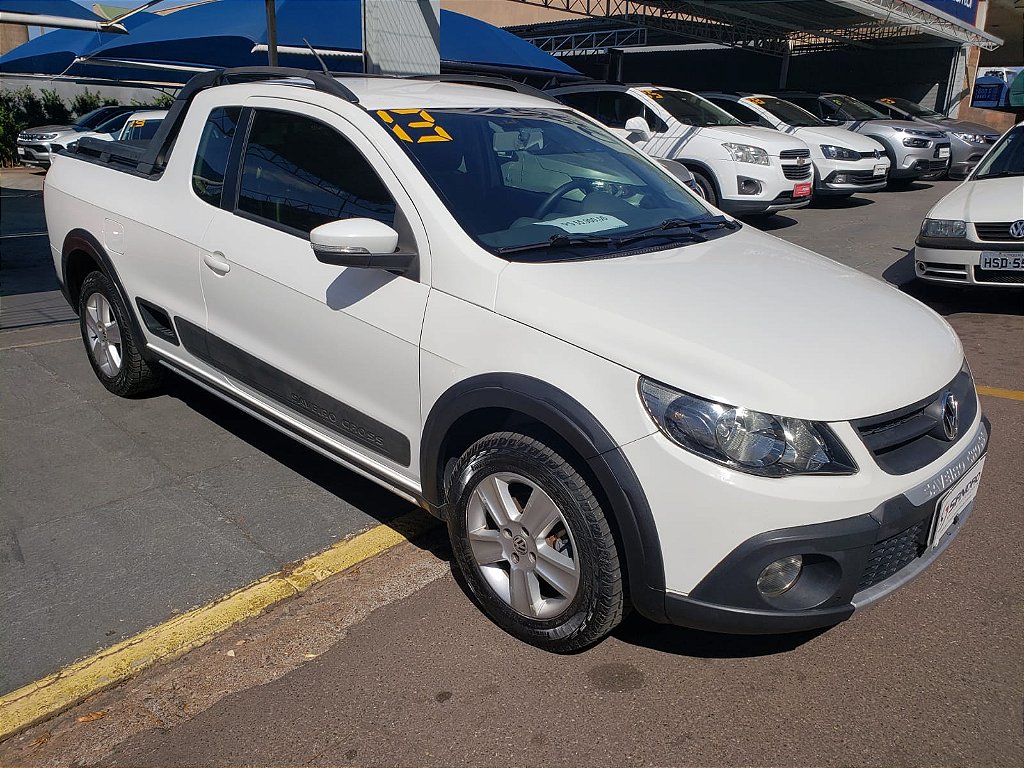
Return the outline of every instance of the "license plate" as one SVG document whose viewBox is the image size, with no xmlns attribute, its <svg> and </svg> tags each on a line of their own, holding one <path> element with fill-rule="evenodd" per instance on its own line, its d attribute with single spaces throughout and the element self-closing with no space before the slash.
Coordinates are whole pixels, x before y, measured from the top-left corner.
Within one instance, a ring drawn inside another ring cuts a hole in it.
<svg viewBox="0 0 1024 768">
<path fill-rule="evenodd" d="M 940 147 L 938 151 L 938 158 L 948 158 L 950 155 L 950 147 Z"/>
<path fill-rule="evenodd" d="M 955 486 L 942 497 L 937 506 L 930 544 L 932 546 L 937 546 L 959 516 L 976 497 L 980 484 L 985 458 L 984 456 Z"/>
<path fill-rule="evenodd" d="M 21 147 L 17 147 L 17 153 L 19 156 L 23 156 L 27 153 L 26 152 L 25 148 Z"/>
<path fill-rule="evenodd" d="M 873 176 L 884 176 L 887 170 L 887 166 L 883 164 L 876 164 L 873 169 Z"/>
<path fill-rule="evenodd" d="M 980 257 L 980 265 L 982 269 L 1000 271 L 1024 271 L 1024 253 L 983 252 Z"/>
<path fill-rule="evenodd" d="M 793 193 L 793 197 L 797 198 L 810 196 L 811 192 L 811 184 L 809 183 L 801 183 L 794 185 Z"/>
</svg>

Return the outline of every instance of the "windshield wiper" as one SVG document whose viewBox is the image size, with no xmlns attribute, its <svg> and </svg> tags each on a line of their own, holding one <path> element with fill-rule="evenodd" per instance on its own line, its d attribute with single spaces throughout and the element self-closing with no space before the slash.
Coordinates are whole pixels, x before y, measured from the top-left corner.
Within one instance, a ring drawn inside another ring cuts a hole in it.
<svg viewBox="0 0 1024 768">
<path fill-rule="evenodd" d="M 523 252 L 533 250 L 578 246 L 596 246 L 614 244 L 618 242 L 611 237 L 593 235 L 577 236 L 563 234 L 555 234 L 545 241 L 517 246 L 497 247 L 496 252 L 501 254 Z"/>
<path fill-rule="evenodd" d="M 687 239 L 697 242 L 705 242 L 708 238 L 701 233 L 718 229 L 735 229 L 739 226 L 734 222 L 722 216 L 717 216 L 711 218 L 695 220 L 673 218 L 667 219 L 658 225 L 618 239 L 617 244 L 622 245 L 653 237 L 665 237 Z"/>
</svg>

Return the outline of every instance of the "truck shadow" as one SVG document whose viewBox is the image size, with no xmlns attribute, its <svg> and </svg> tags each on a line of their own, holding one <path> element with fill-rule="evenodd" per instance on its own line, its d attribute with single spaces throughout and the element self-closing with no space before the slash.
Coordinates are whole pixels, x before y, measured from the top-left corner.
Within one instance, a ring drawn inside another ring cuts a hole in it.
<svg viewBox="0 0 1024 768">
<path fill-rule="evenodd" d="M 828 630 L 823 629 L 787 634 L 763 635 L 733 635 L 708 632 L 652 622 L 634 613 L 624 621 L 613 633 L 613 637 L 625 643 L 675 655 L 713 659 L 750 658 L 775 655 L 792 651 Z"/>
</svg>

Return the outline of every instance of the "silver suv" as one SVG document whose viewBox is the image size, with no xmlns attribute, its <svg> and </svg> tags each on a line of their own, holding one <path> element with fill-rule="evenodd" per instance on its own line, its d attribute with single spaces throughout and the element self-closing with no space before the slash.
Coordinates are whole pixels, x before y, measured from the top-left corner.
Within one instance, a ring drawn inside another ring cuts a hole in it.
<svg viewBox="0 0 1024 768">
<path fill-rule="evenodd" d="M 999 132 L 988 126 L 952 118 L 914 102 L 903 98 L 887 96 L 879 96 L 862 99 L 870 106 L 893 119 L 910 121 L 944 131 L 951 140 L 951 162 L 948 173 L 951 178 L 963 178 L 969 174 L 989 149 L 999 138 Z"/>
<path fill-rule="evenodd" d="M 108 125 L 118 124 L 116 130 L 120 130 L 130 114 L 137 111 L 137 107 L 130 105 L 108 105 L 91 111 L 83 115 L 70 125 L 49 125 L 29 128 L 19 133 L 17 140 L 17 151 L 18 159 L 22 164 L 45 168 L 49 168 L 53 155 L 79 139 L 82 135 L 99 131 Z"/>
<path fill-rule="evenodd" d="M 816 94 L 800 92 L 779 92 L 774 95 L 796 104 L 827 122 L 870 137 L 882 144 L 891 163 L 889 177 L 891 181 L 909 182 L 927 175 L 940 175 L 948 170 L 950 163 L 951 143 L 945 132 L 911 121 L 890 119 L 877 110 L 849 96 L 834 93 Z"/>
</svg>

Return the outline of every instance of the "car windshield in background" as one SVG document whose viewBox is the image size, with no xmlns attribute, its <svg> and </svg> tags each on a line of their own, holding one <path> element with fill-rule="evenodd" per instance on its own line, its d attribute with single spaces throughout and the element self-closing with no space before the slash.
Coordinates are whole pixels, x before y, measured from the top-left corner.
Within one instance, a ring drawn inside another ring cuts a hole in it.
<svg viewBox="0 0 1024 768">
<path fill-rule="evenodd" d="M 586 258 L 615 254 L 628 242 L 631 248 L 669 246 L 721 236 L 737 226 L 714 215 L 669 174 L 652 165 L 626 143 L 567 110 L 489 108 L 440 110 L 379 110 L 374 115 L 412 157 L 463 229 L 485 248 L 508 259 L 536 261 Z"/>
<path fill-rule="evenodd" d="M 79 132 L 90 131 L 95 129 L 111 116 L 111 109 L 108 107 L 100 107 L 85 114 L 76 120 L 72 127 L 75 131 Z"/>
<path fill-rule="evenodd" d="M 888 119 L 885 115 L 864 103 L 850 97 L 838 95 L 830 95 L 823 98 L 838 108 L 838 118 L 848 120 L 863 120 Z"/>
<path fill-rule="evenodd" d="M 758 97 L 746 97 L 743 101 L 758 105 L 785 123 L 792 126 L 797 127 L 826 126 L 827 124 L 809 112 L 798 106 L 789 102 L 773 97 L 760 96 Z"/>
<path fill-rule="evenodd" d="M 892 105 L 898 109 L 903 111 L 915 117 L 930 119 L 945 118 L 941 113 L 928 109 L 917 103 L 906 99 L 892 97 L 878 98 L 879 102 Z"/>
<path fill-rule="evenodd" d="M 1024 176 L 1024 125 L 1018 125 L 1011 129 L 989 152 L 978 165 L 972 179 L 976 180 L 1016 176 Z"/>
<path fill-rule="evenodd" d="M 95 130 L 98 133 L 102 133 L 115 134 L 120 132 L 133 113 L 131 112 L 123 112 L 100 124 Z"/>
<path fill-rule="evenodd" d="M 713 103 L 699 96 L 687 92 L 661 89 L 644 89 L 644 93 L 652 98 L 678 121 L 684 124 L 704 127 L 725 125 L 732 126 L 739 126 L 743 123 Z"/>
</svg>

